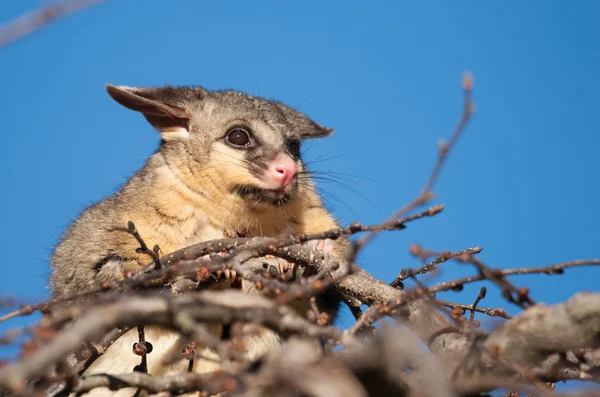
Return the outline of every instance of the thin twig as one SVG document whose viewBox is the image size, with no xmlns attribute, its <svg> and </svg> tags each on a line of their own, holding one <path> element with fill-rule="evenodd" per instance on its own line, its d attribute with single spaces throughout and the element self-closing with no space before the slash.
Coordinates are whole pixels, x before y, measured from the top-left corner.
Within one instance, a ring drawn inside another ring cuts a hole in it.
<svg viewBox="0 0 600 397">
<path fill-rule="evenodd" d="M 468 255 L 472 255 L 480 253 L 483 249 L 480 247 L 474 247 L 455 252 L 443 252 L 439 257 L 416 270 L 412 271 L 412 275 L 424 274 L 429 272 L 435 269 L 438 264 L 443 263 L 447 261 L 452 258 L 460 257 L 466 254 Z M 394 287 L 399 286 L 402 282 L 410 277 L 412 277 L 409 272 L 404 268 L 396 279 L 389 284 Z"/>
<path fill-rule="evenodd" d="M 486 265 L 481 261 L 473 256 L 469 256 L 469 262 L 476 266 L 482 276 L 497 285 L 502 291 L 502 296 L 510 302 L 515 304 L 522 308 L 529 306 L 535 305 L 535 302 L 529 295 L 528 287 L 517 288 L 512 282 L 508 281 L 502 271 L 498 270 L 493 270 Z"/>
<path fill-rule="evenodd" d="M 470 321 L 473 322 L 476 309 L 478 304 L 481 300 L 485 298 L 486 294 L 487 291 L 485 286 L 481 287 L 476 299 L 475 300 L 471 308 Z"/>
<path fill-rule="evenodd" d="M 139 365 L 136 365 L 133 369 L 134 372 L 148 373 L 147 354 L 151 353 L 153 347 L 150 343 L 145 340 L 145 334 L 144 325 L 137 326 L 138 332 L 138 343 L 135 343 L 133 347 L 133 353 L 141 357 L 141 361 Z"/>
<path fill-rule="evenodd" d="M 403 296 L 399 296 L 395 299 L 378 305 L 373 305 L 363 312 L 353 325 L 353 326 L 345 331 L 341 339 L 342 343 L 346 343 L 349 339 L 360 331 L 370 326 L 379 319 L 392 313 L 395 309 L 404 305 L 409 301 L 419 299 L 421 296 L 418 290 L 406 291 Z"/>
<path fill-rule="evenodd" d="M 0 48 L 4 47 L 36 32 L 59 19 L 75 13 L 84 9 L 106 1 L 107 0 L 62 0 L 40 8 L 34 11 L 26 13 L 0 27 Z"/>
<path fill-rule="evenodd" d="M 395 220 L 404 216 L 418 207 L 427 203 L 433 198 L 433 188 L 437 180 L 444 165 L 448 155 L 455 145 L 464 130 L 474 111 L 474 105 L 471 97 L 473 85 L 473 77 L 468 73 L 464 73 L 462 84 L 464 95 L 464 105 L 461 118 L 452 135 L 448 143 L 442 143 L 438 145 L 438 159 L 423 189 L 415 199 L 398 210 L 384 221 L 383 224 L 392 224 Z M 354 244 L 355 254 L 379 234 L 378 230 L 370 233 L 363 237 Z"/>
<path fill-rule="evenodd" d="M 503 308 L 498 308 L 494 309 L 490 308 L 475 307 L 474 311 L 485 314 L 491 317 L 500 317 L 506 319 L 511 319 L 513 316 L 508 315 Z M 452 309 L 457 308 L 462 309 L 465 311 L 473 309 L 473 306 L 471 305 L 456 303 L 438 299 L 437 302 L 442 305 Z"/>
<path fill-rule="evenodd" d="M 142 238 L 133 221 L 129 220 L 127 224 L 127 228 L 118 227 L 114 227 L 109 230 L 114 231 L 120 231 L 128 233 L 136 239 L 140 245 L 140 247 L 136 249 L 136 253 L 142 253 L 150 257 L 154 264 L 154 269 L 159 270 L 162 266 L 159 255 L 160 249 L 159 245 L 154 245 L 152 250 L 149 249 L 143 238 Z"/>
<path fill-rule="evenodd" d="M 577 267 L 594 266 L 600 265 L 600 259 L 586 259 L 582 260 L 578 260 L 561 263 L 554 265 L 539 267 L 524 268 L 502 269 L 495 269 L 494 272 L 498 272 L 505 276 L 517 275 L 534 274 L 559 275 L 564 273 L 564 269 Z M 470 276 L 459 279 L 444 282 L 429 288 L 428 291 L 431 293 L 455 289 L 456 290 L 461 290 L 464 285 L 470 283 L 485 280 L 485 276 L 478 274 L 479 275 Z"/>
<path fill-rule="evenodd" d="M 409 270 L 408 273 L 409 277 L 414 281 L 418 288 L 417 293 L 422 296 L 424 300 L 447 315 L 453 320 L 455 324 L 457 329 L 461 330 L 465 328 L 465 321 L 462 316 L 462 313 L 458 315 L 437 302 L 435 298 L 431 295 L 427 294 L 427 287 L 418 279 L 413 271 Z"/>
</svg>

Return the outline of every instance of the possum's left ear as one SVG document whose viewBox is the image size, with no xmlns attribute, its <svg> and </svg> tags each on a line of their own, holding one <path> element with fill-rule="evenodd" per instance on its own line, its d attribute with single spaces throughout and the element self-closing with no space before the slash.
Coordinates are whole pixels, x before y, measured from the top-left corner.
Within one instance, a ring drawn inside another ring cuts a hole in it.
<svg viewBox="0 0 600 397">
<path fill-rule="evenodd" d="M 132 110 L 142 113 L 149 123 L 161 133 L 163 139 L 167 140 L 180 139 L 185 139 L 189 137 L 189 123 L 192 116 L 182 107 L 173 105 L 173 102 L 177 102 L 178 96 L 178 89 L 173 87 L 143 88 L 138 88 L 123 86 L 116 86 L 107 84 L 106 89 L 110 96 L 117 102 L 123 106 Z"/>
<path fill-rule="evenodd" d="M 334 129 L 325 127 L 313 121 L 311 128 L 304 129 L 301 133 L 301 138 L 304 139 L 320 138 L 329 136 L 333 134 Z"/>
</svg>

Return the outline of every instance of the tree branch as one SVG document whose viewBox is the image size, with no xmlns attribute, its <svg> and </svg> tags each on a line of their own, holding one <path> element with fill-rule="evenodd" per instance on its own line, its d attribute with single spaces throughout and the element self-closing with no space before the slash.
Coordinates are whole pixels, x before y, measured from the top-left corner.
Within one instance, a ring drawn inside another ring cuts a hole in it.
<svg viewBox="0 0 600 397">
<path fill-rule="evenodd" d="M 100 306 L 85 313 L 81 319 L 70 327 L 57 334 L 47 345 L 35 351 L 16 364 L 5 368 L 0 373 L 0 388 L 18 391 L 24 388 L 26 380 L 43 373 L 79 347 L 81 343 L 100 339 L 113 328 L 123 326 L 160 325 L 176 329 L 190 337 L 189 331 L 180 329 L 175 319 L 183 313 L 187 314 L 199 323 L 222 323 L 234 320 L 265 325 L 284 335 L 303 333 L 309 336 L 330 339 L 338 339 L 342 335 L 337 329 L 330 327 L 322 327 L 308 323 L 290 308 L 278 305 L 269 299 L 256 295 L 249 295 L 233 289 L 223 291 L 205 291 L 195 294 L 188 294 L 173 298 L 165 296 L 125 296 L 114 303 Z M 75 308 L 75 312 L 81 311 Z"/>
<path fill-rule="evenodd" d="M 26 13 L 0 27 L 0 48 L 4 47 L 32 34 L 37 31 L 62 18 L 103 2 L 107 0 L 62 0 L 46 6 L 32 12 Z"/>
</svg>

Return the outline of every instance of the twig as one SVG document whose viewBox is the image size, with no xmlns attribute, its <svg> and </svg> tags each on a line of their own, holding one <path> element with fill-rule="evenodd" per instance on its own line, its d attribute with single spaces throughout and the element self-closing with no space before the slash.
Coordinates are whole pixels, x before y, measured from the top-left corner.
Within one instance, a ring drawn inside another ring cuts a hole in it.
<svg viewBox="0 0 600 397">
<path fill-rule="evenodd" d="M 420 268 L 416 270 L 412 271 L 412 275 L 404 269 L 395 280 L 389 284 L 393 287 L 397 287 L 401 283 L 413 275 L 424 274 L 429 272 L 435 269 L 438 264 L 443 263 L 452 258 L 459 257 L 465 255 L 472 255 L 480 253 L 483 249 L 480 247 L 474 247 L 455 252 L 444 252 L 436 259 L 428 263 Z"/>
<path fill-rule="evenodd" d="M 398 210 L 385 220 L 383 224 L 392 224 L 395 220 L 404 216 L 418 207 L 427 203 L 433 198 L 433 188 L 443 167 L 448 155 L 458 140 L 465 128 L 474 111 L 474 105 L 472 101 L 471 96 L 473 85 L 473 78 L 469 73 L 465 73 L 463 77 L 462 85 L 464 93 L 464 105 L 462 115 L 460 120 L 447 144 L 441 143 L 438 146 L 438 159 L 423 189 L 415 199 Z M 379 231 L 373 231 L 362 238 L 354 244 L 355 254 L 378 235 Z"/>
<path fill-rule="evenodd" d="M 141 361 L 140 364 L 134 367 L 132 371 L 137 372 L 148 373 L 147 358 L 147 354 L 152 353 L 153 348 L 152 344 L 146 341 L 145 338 L 144 326 L 142 325 L 137 327 L 138 331 L 138 343 L 135 343 L 133 347 L 133 353 L 141 357 Z"/>
<path fill-rule="evenodd" d="M 527 268 L 499 269 L 494 269 L 493 272 L 498 272 L 505 276 L 517 275 L 534 274 L 559 275 L 564 273 L 564 269 L 577 267 L 592 266 L 596 266 L 600 265 L 600 259 L 585 259 L 581 260 L 571 261 L 548 266 Z M 485 275 L 480 274 L 478 275 L 470 276 L 459 279 L 444 282 L 429 288 L 428 291 L 432 293 L 454 289 L 457 290 L 461 290 L 464 285 L 472 282 L 481 281 L 486 279 Z"/>
<path fill-rule="evenodd" d="M 578 260 L 572 261 L 541 267 L 524 268 L 508 269 L 502 271 L 505 276 L 514 275 L 532 274 L 541 273 L 549 275 L 556 275 L 564 273 L 564 269 L 568 268 L 588 266 L 593 266 L 600 265 L 600 259 L 586 259 L 582 260 Z"/>
<path fill-rule="evenodd" d="M 530 306 L 535 305 L 535 302 L 529 295 L 528 287 L 517 288 L 515 285 L 508 281 L 502 271 L 494 271 L 491 269 L 481 261 L 472 256 L 469 257 L 469 262 L 476 266 L 480 272 L 481 275 L 485 278 L 496 284 L 500 289 L 501 287 L 503 297 L 510 302 L 515 304 L 522 308 L 526 308 L 526 304 Z"/>
<path fill-rule="evenodd" d="M 189 361 L 188 366 L 188 373 L 189 373 L 193 372 L 194 362 L 196 354 L 197 344 L 193 342 L 186 344 L 182 349 L 182 356 Z"/>
<path fill-rule="evenodd" d="M 455 324 L 457 329 L 462 331 L 465 327 L 465 321 L 462 316 L 462 313 L 458 314 L 457 313 L 447 309 L 447 308 L 437 302 L 432 295 L 427 294 L 427 288 L 421 281 L 417 279 L 413 271 L 409 270 L 408 273 L 409 277 L 414 281 L 418 288 L 417 291 L 418 294 L 423 296 L 424 300 L 430 303 L 435 307 L 446 314 L 453 320 Z"/>
<path fill-rule="evenodd" d="M 84 348 L 85 350 L 77 352 L 76 356 L 80 357 L 73 367 L 74 371 L 80 375 L 98 358 L 103 355 L 110 346 L 120 337 L 132 328 L 126 326 L 124 327 L 116 328 L 105 335 L 99 343 L 87 343 Z"/>
<path fill-rule="evenodd" d="M 160 247 L 156 244 L 151 251 L 141 236 L 135 225 L 133 221 L 129 220 L 127 224 L 127 228 L 118 227 L 114 227 L 109 230 L 114 231 L 122 231 L 128 233 L 136 239 L 140 245 L 140 247 L 136 249 L 136 253 L 142 253 L 150 257 L 154 264 L 154 269 L 159 270 L 162 266 L 159 255 Z"/>
<path fill-rule="evenodd" d="M 443 255 L 445 251 L 440 251 L 424 249 L 421 245 L 417 244 L 411 244 L 409 248 L 409 253 L 418 258 L 423 262 L 425 262 L 430 258 L 437 258 Z M 461 263 L 467 263 L 469 258 L 466 254 L 465 256 L 461 256 L 450 258 L 455 261 Z"/>
<path fill-rule="evenodd" d="M 486 294 L 487 291 L 485 286 L 481 287 L 476 299 L 475 300 L 471 308 L 470 321 L 472 322 L 474 321 L 474 317 L 477 306 L 477 305 L 481 300 L 485 298 Z"/>
<path fill-rule="evenodd" d="M 36 311 L 44 311 L 48 306 L 47 302 L 37 305 L 30 306 L 28 305 L 23 305 L 17 310 L 6 314 L 0 317 L 0 323 L 11 319 L 15 317 L 22 316 L 30 315 Z"/>
<path fill-rule="evenodd" d="M 342 343 L 348 343 L 351 337 L 353 336 L 363 329 L 369 327 L 379 319 L 392 313 L 396 309 L 406 304 L 408 301 L 420 298 L 419 291 L 407 291 L 402 295 L 398 296 L 396 299 L 380 304 L 371 306 L 365 311 L 360 316 L 356 321 L 353 326 L 345 331 L 341 339 Z"/>
<path fill-rule="evenodd" d="M 62 0 L 46 6 L 32 12 L 26 13 L 0 27 L 0 47 L 4 47 L 37 31 L 58 20 L 59 18 L 68 16 L 84 9 L 103 2 L 107 0 Z"/>
<path fill-rule="evenodd" d="M 473 310 L 476 312 L 482 313 L 492 317 L 500 317 L 506 319 L 511 319 L 512 317 L 506 313 L 505 309 L 499 308 L 494 309 L 478 307 L 473 308 L 473 305 L 469 305 L 456 303 L 443 300 L 437 299 L 437 302 L 442 305 L 452 309 L 457 308 L 461 309 L 465 311 L 469 310 Z"/>
</svg>

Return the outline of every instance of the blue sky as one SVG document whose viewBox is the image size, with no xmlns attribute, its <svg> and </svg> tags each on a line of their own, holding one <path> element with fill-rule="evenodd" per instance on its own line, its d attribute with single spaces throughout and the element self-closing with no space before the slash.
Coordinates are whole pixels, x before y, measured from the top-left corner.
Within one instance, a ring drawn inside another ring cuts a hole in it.
<svg viewBox="0 0 600 397">
<path fill-rule="evenodd" d="M 441 175 L 435 202 L 447 205 L 443 215 L 411 224 L 405 231 L 382 235 L 360 257 L 359 264 L 379 278 L 390 282 L 403 267 L 417 267 L 420 263 L 408 254 L 408 246 L 415 241 L 429 248 L 454 251 L 477 245 L 485 248 L 480 258 L 493 267 L 542 266 L 567 260 L 600 257 L 600 160 L 599 94 L 600 32 L 597 22 L 600 3 L 589 1 L 468 2 L 365 2 L 189 1 L 153 1 L 113 0 L 69 18 L 0 51 L 3 154 L 0 158 L 2 225 L 0 231 L 4 254 L 0 292 L 29 302 L 47 299 L 48 257 L 65 227 L 86 206 L 116 190 L 158 146 L 158 134 L 138 115 L 115 104 L 103 90 L 106 83 L 142 86 L 169 84 L 198 84 L 210 89 L 232 88 L 284 101 L 337 131 L 332 137 L 311 143 L 305 160 L 326 157 L 313 168 L 352 174 L 339 182 L 320 185 L 333 195 L 327 206 L 344 222 L 376 223 L 417 194 L 435 162 L 437 139 L 449 137 L 462 109 L 460 78 L 465 69 L 474 73 L 476 114 Z M 572 269 L 562 276 L 532 276 L 513 279 L 518 286 L 528 285 L 535 300 L 550 303 L 561 301 L 582 290 L 599 291 L 600 268 Z M 0 21 L 6 21 L 45 2 L 12 0 L 1 5 Z M 470 265 L 442 264 L 440 281 L 475 273 Z M 492 286 L 481 306 L 516 308 L 502 302 L 499 290 Z M 471 304 L 480 286 L 471 286 L 463 294 L 449 293 L 443 297 Z M 33 321 L 34 317 L 0 325 L 0 330 Z M 344 313 L 339 324 L 349 326 L 351 317 Z"/>
</svg>

